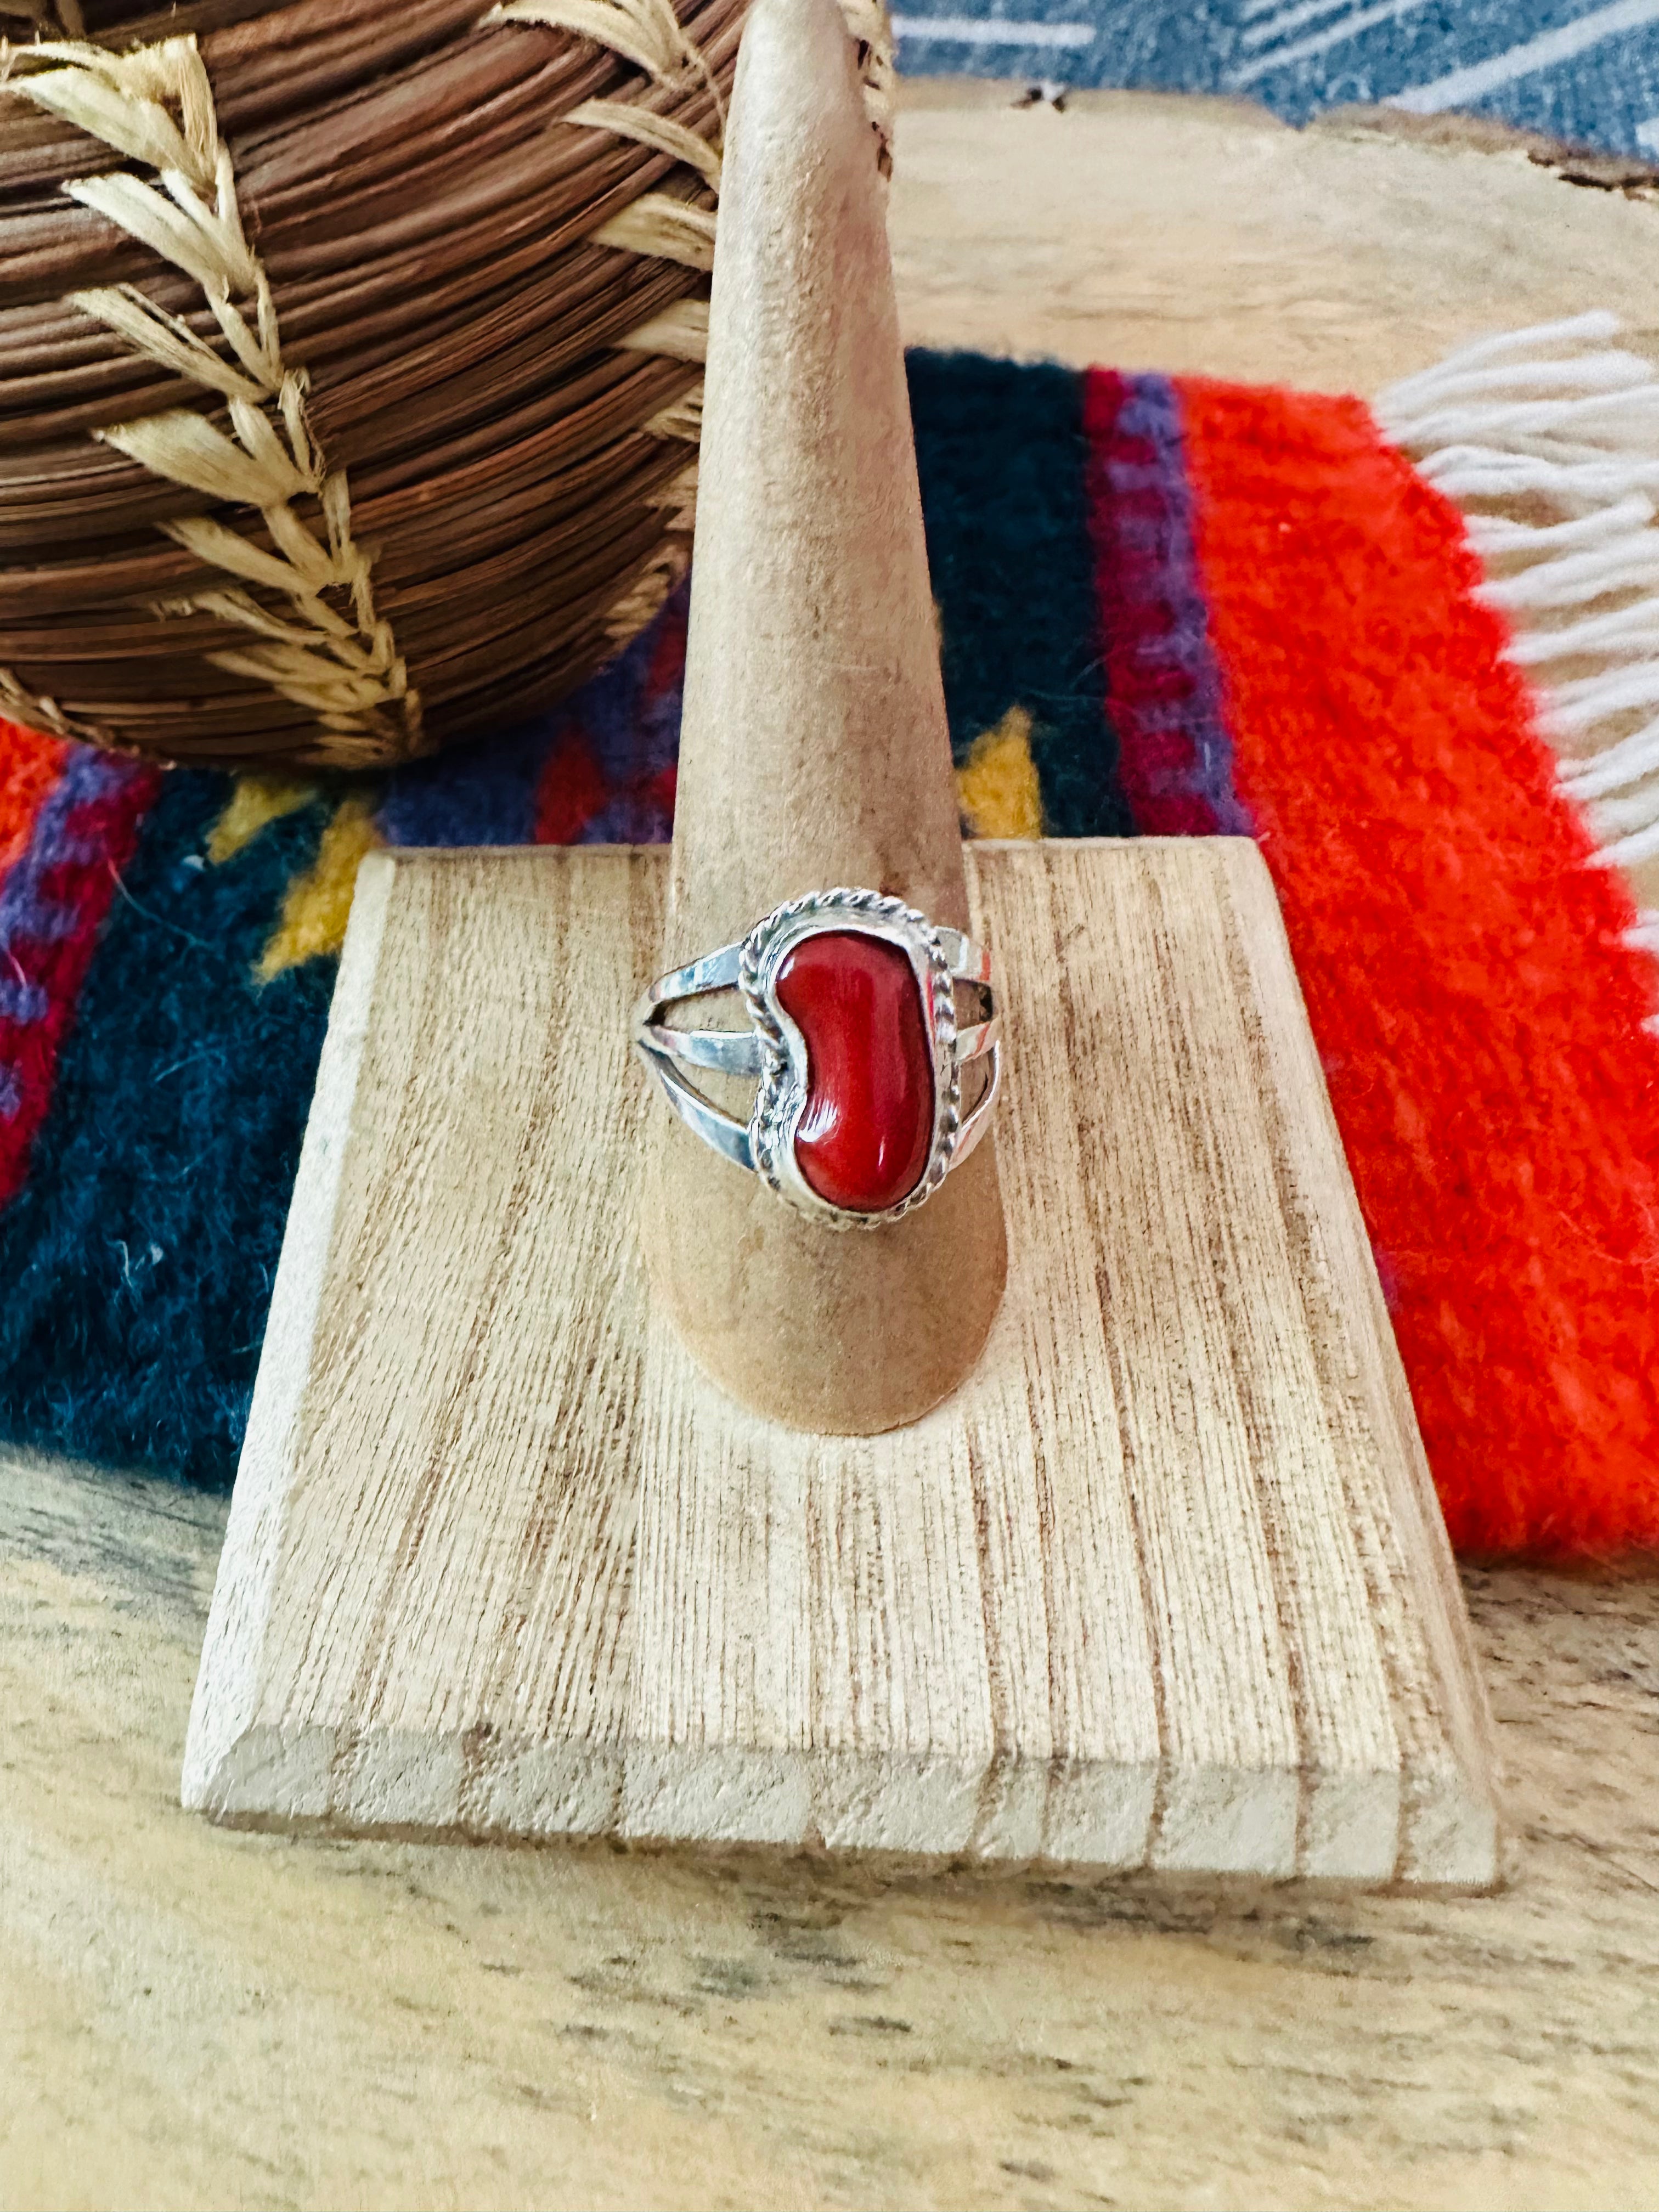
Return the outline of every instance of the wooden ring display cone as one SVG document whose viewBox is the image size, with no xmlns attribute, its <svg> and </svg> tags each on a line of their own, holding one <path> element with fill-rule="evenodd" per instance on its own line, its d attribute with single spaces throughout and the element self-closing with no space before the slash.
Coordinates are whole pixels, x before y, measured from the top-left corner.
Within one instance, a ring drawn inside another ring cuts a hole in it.
<svg viewBox="0 0 1659 2212">
<path fill-rule="evenodd" d="M 696 539 L 664 969 L 734 939 L 782 901 L 844 884 L 897 896 L 940 923 L 969 926 L 960 832 L 881 182 L 850 41 L 835 0 L 757 0 L 744 30 L 727 137 L 710 318 Z M 660 1109 L 653 1115 L 642 1231 L 653 1285 L 700 1364 L 735 1395 L 769 1417 L 816 1433 L 875 1433 L 912 1421 L 954 1389 L 979 1357 L 1003 1291 L 1006 1248 L 993 1144 L 989 1140 L 916 1212 L 868 1232 L 836 1236 L 783 1206 L 757 1176 L 740 1174 Z"/>
</svg>

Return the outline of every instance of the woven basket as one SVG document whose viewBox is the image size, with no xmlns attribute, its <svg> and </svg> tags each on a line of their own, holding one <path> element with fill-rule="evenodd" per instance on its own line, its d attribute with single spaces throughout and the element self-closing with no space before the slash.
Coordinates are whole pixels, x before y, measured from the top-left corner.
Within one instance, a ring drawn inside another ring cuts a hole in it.
<svg viewBox="0 0 1659 2212">
<path fill-rule="evenodd" d="M 723 116 L 746 0 L 608 1 L 364 0 L 189 0 L 163 13 L 123 0 L 0 0 L 32 42 L 0 50 L 0 715 L 52 733 L 177 761 L 356 767 L 394 762 L 509 721 L 567 690 L 649 620 L 687 559 Z M 847 0 L 884 157 L 891 58 L 879 0 Z"/>
</svg>

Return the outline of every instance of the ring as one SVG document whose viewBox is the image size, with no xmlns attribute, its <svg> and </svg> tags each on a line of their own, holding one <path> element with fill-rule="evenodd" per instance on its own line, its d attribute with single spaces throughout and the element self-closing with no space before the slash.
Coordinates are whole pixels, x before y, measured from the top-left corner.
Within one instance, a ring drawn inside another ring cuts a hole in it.
<svg viewBox="0 0 1659 2212">
<path fill-rule="evenodd" d="M 631 1039 L 681 1120 L 724 1158 L 759 1174 L 777 1194 L 811 1218 L 836 1228 L 881 1225 L 921 1206 L 973 1150 L 987 1127 L 1001 1083 L 1000 1026 L 988 955 L 965 934 L 874 890 L 842 887 L 804 896 L 775 908 L 742 939 L 655 980 L 633 1008 Z M 738 1029 L 669 1027 L 662 1016 L 677 1003 L 731 989 L 741 995 L 750 1025 Z M 687 1068 L 757 1081 L 747 1123 L 717 1106 L 685 1079 Z M 979 994 L 975 1018 L 958 1019 L 957 987 Z M 972 1101 L 964 1107 L 964 1070 L 981 1063 L 968 1084 Z"/>
</svg>

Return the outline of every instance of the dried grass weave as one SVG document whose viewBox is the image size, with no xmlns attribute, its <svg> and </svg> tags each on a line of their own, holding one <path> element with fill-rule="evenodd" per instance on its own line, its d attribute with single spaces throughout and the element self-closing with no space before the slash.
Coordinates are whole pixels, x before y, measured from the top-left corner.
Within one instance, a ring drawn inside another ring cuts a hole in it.
<svg viewBox="0 0 1659 2212">
<path fill-rule="evenodd" d="M 173 761 L 361 767 L 410 758 L 555 701 L 647 623 L 684 567 L 689 543 L 724 111 L 746 0 L 196 0 L 161 13 L 118 0 L 13 0 L 19 42 L 0 46 L 0 714 L 45 732 Z M 883 161 L 892 65 L 879 0 L 848 0 Z"/>
</svg>

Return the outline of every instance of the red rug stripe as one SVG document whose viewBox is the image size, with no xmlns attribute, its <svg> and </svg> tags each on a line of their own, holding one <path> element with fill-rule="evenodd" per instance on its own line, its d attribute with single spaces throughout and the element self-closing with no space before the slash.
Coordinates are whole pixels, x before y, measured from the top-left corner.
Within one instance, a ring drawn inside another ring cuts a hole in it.
<svg viewBox="0 0 1659 2212">
<path fill-rule="evenodd" d="M 0 1205 L 15 1196 L 27 1179 L 31 1148 L 50 1103 L 60 1046 L 69 1029 L 103 923 L 161 781 L 155 768 L 66 747 L 63 770 L 35 817 L 30 842 L 0 888 L 0 921 L 5 925 L 0 954 L 10 1011 L 0 1012 L 0 1074 L 6 1086 L 0 1102 Z"/>
<path fill-rule="evenodd" d="M 1363 1207 L 1389 1283 L 1396 1330 L 1454 1544 L 1473 1554 L 1586 1555 L 1659 1545 L 1659 1042 L 1642 1027 L 1657 1000 L 1654 964 L 1620 943 L 1634 910 L 1621 878 L 1592 865 L 1587 830 L 1560 793 L 1522 681 L 1503 658 L 1501 622 L 1471 595 L 1480 573 L 1455 510 L 1382 442 L 1363 404 L 1190 380 L 1182 384 L 1200 563 L 1226 687 L 1238 794 L 1260 825 Z"/>
<path fill-rule="evenodd" d="M 568 729 L 556 742 L 538 780 L 534 842 L 544 844 L 572 844 L 607 802 L 609 789 L 588 739 L 578 727 Z"/>
<path fill-rule="evenodd" d="M 58 779 L 68 747 L 61 741 L 41 736 L 0 719 L 0 873 L 9 867 L 27 847 L 40 808 Z"/>
</svg>

